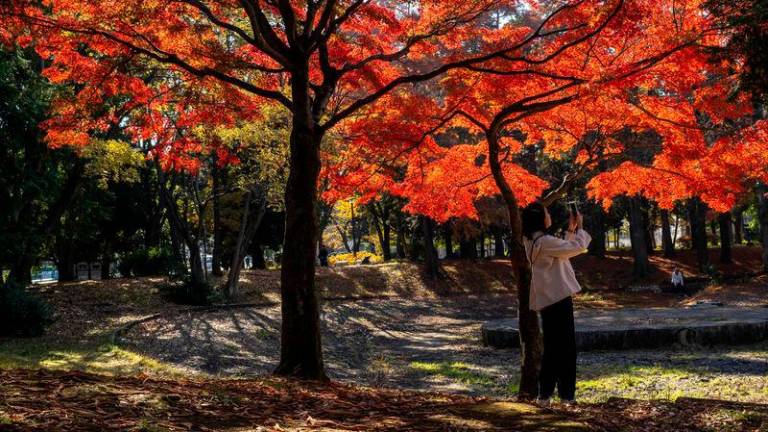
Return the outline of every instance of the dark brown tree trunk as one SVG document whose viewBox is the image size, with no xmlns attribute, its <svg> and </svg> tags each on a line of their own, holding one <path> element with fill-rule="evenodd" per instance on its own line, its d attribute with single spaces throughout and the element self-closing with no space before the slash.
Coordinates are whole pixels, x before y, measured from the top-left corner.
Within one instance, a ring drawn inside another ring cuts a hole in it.
<svg viewBox="0 0 768 432">
<path fill-rule="evenodd" d="M 650 274 L 650 264 L 648 254 L 648 243 L 646 239 L 647 231 L 643 213 L 641 198 L 637 197 L 628 197 L 629 205 L 630 235 L 633 257 L 633 276 L 638 279 L 644 279 Z"/>
<path fill-rule="evenodd" d="M 542 340 L 538 317 L 538 313 L 530 309 L 530 298 L 531 268 L 525 253 L 522 237 L 522 221 L 518 201 L 504 176 L 499 159 L 500 146 L 498 140 L 498 131 L 495 127 L 486 134 L 489 150 L 489 164 L 495 181 L 507 206 L 511 236 L 510 243 L 510 257 L 517 287 L 519 331 L 522 357 L 519 396 L 522 400 L 538 397 L 538 379 L 542 356 Z"/>
<path fill-rule="evenodd" d="M 505 257 L 505 249 L 504 244 L 503 233 L 501 229 L 497 229 L 493 231 L 494 243 L 494 256 L 498 258 L 499 257 Z"/>
<path fill-rule="evenodd" d="M 264 252 L 262 247 L 258 244 L 253 244 L 252 249 L 253 267 L 257 269 L 266 269 L 266 262 L 264 258 Z"/>
<path fill-rule="evenodd" d="M 481 231 L 479 239 L 479 257 L 481 258 L 485 258 L 486 256 L 486 241 L 485 233 Z"/>
<path fill-rule="evenodd" d="M 708 270 L 709 263 L 706 228 L 706 205 L 697 197 L 689 199 L 688 206 L 688 210 L 690 223 L 692 248 L 696 251 L 697 263 L 700 271 L 705 272 Z"/>
<path fill-rule="evenodd" d="M 390 238 L 389 212 L 382 205 L 382 208 L 378 208 L 375 201 L 368 204 L 369 211 L 372 215 L 373 223 L 375 228 L 382 252 L 382 257 L 384 261 L 388 261 L 391 259 Z"/>
<path fill-rule="evenodd" d="M 589 245 L 588 250 L 588 254 L 604 259 L 606 251 L 606 232 L 607 232 L 605 224 L 606 216 L 604 211 L 600 205 L 590 205 L 592 211 L 589 212 L 588 218 L 585 217 L 586 228 L 592 237 L 592 241 Z"/>
<path fill-rule="evenodd" d="M 740 245 L 743 243 L 743 227 L 744 223 L 743 214 L 743 208 L 739 207 L 733 211 L 733 217 L 734 221 L 733 225 L 734 241 L 735 244 Z"/>
<path fill-rule="evenodd" d="M 249 190 L 246 194 L 244 208 L 238 235 L 232 257 L 226 283 L 224 289 L 224 295 L 230 298 L 236 297 L 240 274 L 243 266 L 243 263 L 248 247 L 256 233 L 266 210 L 266 200 L 262 199 L 259 192 Z M 259 200 L 257 209 L 254 211 L 251 204 L 255 200 Z"/>
<path fill-rule="evenodd" d="M 759 206 L 758 211 L 758 217 L 760 228 L 760 233 L 763 250 L 762 253 L 762 263 L 763 271 L 768 272 L 768 187 L 761 183 L 758 187 L 758 202 Z"/>
<path fill-rule="evenodd" d="M 222 178 L 224 173 L 217 165 L 215 161 L 211 170 L 212 182 L 213 230 L 212 270 L 211 271 L 212 275 L 219 277 L 224 276 L 223 267 L 223 230 L 221 216 L 221 199 L 223 192 Z"/>
<path fill-rule="evenodd" d="M 424 256 L 427 275 L 432 279 L 438 279 L 441 274 L 441 270 L 436 249 L 434 245 L 434 226 L 432 220 L 424 216 L 419 216 L 421 226 L 423 235 L 424 247 Z"/>
<path fill-rule="evenodd" d="M 452 258 L 454 257 L 452 229 L 450 220 L 443 225 L 442 230 L 446 253 L 445 258 Z"/>
<path fill-rule="evenodd" d="M 477 259 L 477 250 L 476 239 L 465 239 L 461 238 L 459 248 L 460 258 L 465 259 Z"/>
<path fill-rule="evenodd" d="M 662 242 L 663 256 L 667 258 L 673 257 L 675 253 L 674 243 L 672 238 L 671 227 L 669 216 L 669 211 L 665 209 L 660 210 L 660 215 L 662 226 Z"/>
<path fill-rule="evenodd" d="M 26 287 L 31 285 L 31 271 L 33 263 L 31 257 L 26 254 L 17 258 L 12 265 L 8 277 L 7 282 L 22 287 Z"/>
<path fill-rule="evenodd" d="M 654 233 L 655 229 L 653 214 L 653 208 L 648 205 L 647 200 L 641 199 L 642 218 L 643 228 L 645 232 L 645 239 L 647 246 L 647 251 L 649 255 L 654 253 L 656 245 Z"/>
<path fill-rule="evenodd" d="M 396 254 L 399 259 L 406 259 L 405 244 L 405 224 L 402 215 L 398 215 L 397 220 L 396 245 Z"/>
<path fill-rule="evenodd" d="M 293 106 L 293 121 L 290 142 L 290 171 L 285 192 L 285 231 L 281 271 L 281 311 L 282 315 L 280 363 L 275 370 L 276 374 L 316 380 L 327 380 L 322 353 L 320 326 L 320 307 L 315 288 L 315 265 L 317 230 L 315 210 L 317 198 L 317 182 L 321 164 L 319 152 L 323 133 L 317 128 L 312 115 L 309 88 L 308 64 L 304 65 L 292 73 L 291 83 Z"/>
<path fill-rule="evenodd" d="M 720 251 L 720 262 L 725 264 L 733 262 L 732 257 L 732 244 L 733 240 L 731 227 L 732 225 L 732 217 L 730 212 L 724 212 L 719 215 L 718 220 L 720 235 L 721 250 Z"/>
<path fill-rule="evenodd" d="M 112 242 L 107 241 L 101 256 L 101 272 L 100 276 L 102 280 L 107 280 L 111 278 L 111 274 L 110 269 L 113 259 L 112 250 Z"/>
</svg>

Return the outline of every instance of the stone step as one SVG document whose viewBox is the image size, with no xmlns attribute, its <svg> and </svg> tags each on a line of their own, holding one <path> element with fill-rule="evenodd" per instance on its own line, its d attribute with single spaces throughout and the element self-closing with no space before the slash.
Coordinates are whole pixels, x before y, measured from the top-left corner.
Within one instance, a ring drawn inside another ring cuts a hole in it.
<svg viewBox="0 0 768 432">
<path fill-rule="evenodd" d="M 694 308 L 658 309 L 626 309 L 593 311 L 578 311 L 576 315 L 576 342 L 579 351 L 645 349 L 678 346 L 700 346 L 748 344 L 768 340 L 768 308 L 756 308 L 692 307 Z M 485 345 L 497 348 L 519 348 L 519 333 L 516 319 L 503 319 L 486 322 L 482 326 L 482 340 Z"/>
</svg>

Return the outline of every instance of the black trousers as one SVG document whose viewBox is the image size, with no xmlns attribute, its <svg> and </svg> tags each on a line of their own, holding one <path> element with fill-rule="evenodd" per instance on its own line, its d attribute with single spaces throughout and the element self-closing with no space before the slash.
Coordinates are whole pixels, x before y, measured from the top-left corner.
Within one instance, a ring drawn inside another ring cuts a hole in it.
<svg viewBox="0 0 768 432">
<path fill-rule="evenodd" d="M 544 349 L 539 381 L 539 394 L 542 399 L 551 398 L 557 385 L 559 397 L 564 400 L 573 400 L 575 396 L 577 350 L 576 349 L 574 315 L 572 298 L 568 297 L 539 311 L 542 323 Z"/>
</svg>

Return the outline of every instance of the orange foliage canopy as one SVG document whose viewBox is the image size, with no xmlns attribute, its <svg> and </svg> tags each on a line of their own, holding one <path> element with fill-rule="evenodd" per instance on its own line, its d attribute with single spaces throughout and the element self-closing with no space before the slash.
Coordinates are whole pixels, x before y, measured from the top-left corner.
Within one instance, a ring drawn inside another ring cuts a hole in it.
<svg viewBox="0 0 768 432">
<path fill-rule="evenodd" d="M 334 188 L 327 196 L 357 194 L 366 200 L 384 191 L 409 198 L 407 210 L 443 221 L 453 216 L 477 218 L 474 204 L 480 197 L 499 194 L 488 170 L 488 137 L 500 141 L 502 168 L 521 205 L 533 201 L 553 186 L 523 168 L 518 161 L 521 153 L 538 144 L 551 158 L 573 157 L 580 167 L 574 174 L 594 168 L 602 161 L 609 169 L 593 177 L 588 185 L 591 196 L 609 206 L 617 194 L 643 194 L 668 209 L 677 200 L 698 195 L 715 210 L 727 211 L 755 180 L 768 180 L 766 121 L 753 121 L 754 111 L 748 95 L 736 92 L 740 63 L 711 62 L 708 51 L 722 46 L 730 35 L 713 23 L 699 0 L 620 1 L 616 2 L 574 2 L 560 8 L 531 11 L 528 16 L 494 24 L 501 31 L 520 40 L 538 31 L 551 34 L 533 46 L 467 68 L 451 70 L 443 79 L 382 100 L 375 115 L 348 122 L 345 157 L 328 167 L 327 175 L 334 179 Z M 641 151 L 652 156 L 642 163 L 633 156 Z"/>
<path fill-rule="evenodd" d="M 289 1 L 179 0 L 48 0 L 43 4 L 18 0 L 3 12 L 0 41 L 33 45 L 44 58 L 52 59 L 44 72 L 52 81 L 77 84 L 76 91 L 55 101 L 53 118 L 46 125 L 50 145 L 85 145 L 93 138 L 112 134 L 117 129 L 152 148 L 167 168 L 195 170 L 197 155 L 216 152 L 224 162 L 236 158 L 207 135 L 193 132 L 256 118 L 265 103 L 295 108 L 288 82 L 303 52 L 293 49 L 305 40 L 314 118 L 318 128 L 335 131 L 333 148 L 324 153 L 328 200 L 357 193 L 365 201 L 384 191 L 409 198 L 408 210 L 442 220 L 455 216 L 476 217 L 475 200 L 499 193 L 488 171 L 487 138 L 500 139 L 503 171 L 522 205 L 539 197 L 550 185 L 514 161 L 526 146 L 541 145 L 550 156 L 574 155 L 586 169 L 607 158 L 617 162 L 590 182 L 591 195 L 607 204 L 615 195 L 641 193 L 668 207 L 674 200 L 697 194 L 716 209 L 728 209 L 751 180 L 765 178 L 765 123 L 730 128 L 729 133 L 709 133 L 713 127 L 752 114 L 745 95 L 732 95 L 739 63 L 710 63 L 704 48 L 722 46 L 730 35 L 715 26 L 700 0 L 610 0 L 534 1 L 502 0 L 369 2 L 364 0 Z M 638 132 L 653 131 L 661 137 L 661 148 L 649 165 L 626 160 L 628 150 L 620 132 L 629 129 Z M 596 133 L 602 138 L 588 145 L 585 137 Z"/>
</svg>

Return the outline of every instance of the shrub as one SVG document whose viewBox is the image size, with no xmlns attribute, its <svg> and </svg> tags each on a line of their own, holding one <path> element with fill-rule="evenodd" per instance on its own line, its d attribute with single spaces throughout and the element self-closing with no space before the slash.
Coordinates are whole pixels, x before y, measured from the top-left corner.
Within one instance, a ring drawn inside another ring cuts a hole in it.
<svg viewBox="0 0 768 432">
<path fill-rule="evenodd" d="M 0 286 L 0 336 L 29 337 L 42 335 L 45 328 L 51 321 L 51 314 L 49 305 L 23 288 L 11 283 Z"/>
<path fill-rule="evenodd" d="M 195 282 L 191 277 L 186 276 L 179 282 L 170 282 L 164 285 L 160 288 L 161 294 L 169 301 L 177 304 L 188 305 L 208 305 L 214 303 L 218 298 L 218 294 L 208 282 Z"/>
<path fill-rule="evenodd" d="M 167 248 L 157 247 L 146 249 L 141 249 L 127 253 L 121 257 L 118 268 L 122 276 L 155 276 L 168 274 L 172 267 L 173 258 L 171 252 Z"/>
<path fill-rule="evenodd" d="M 362 251 L 355 253 L 347 253 L 331 255 L 328 259 L 330 265 L 336 265 L 340 263 L 355 264 L 363 263 L 367 259 L 367 263 L 374 264 L 383 262 L 383 257 L 367 251 Z"/>
</svg>

